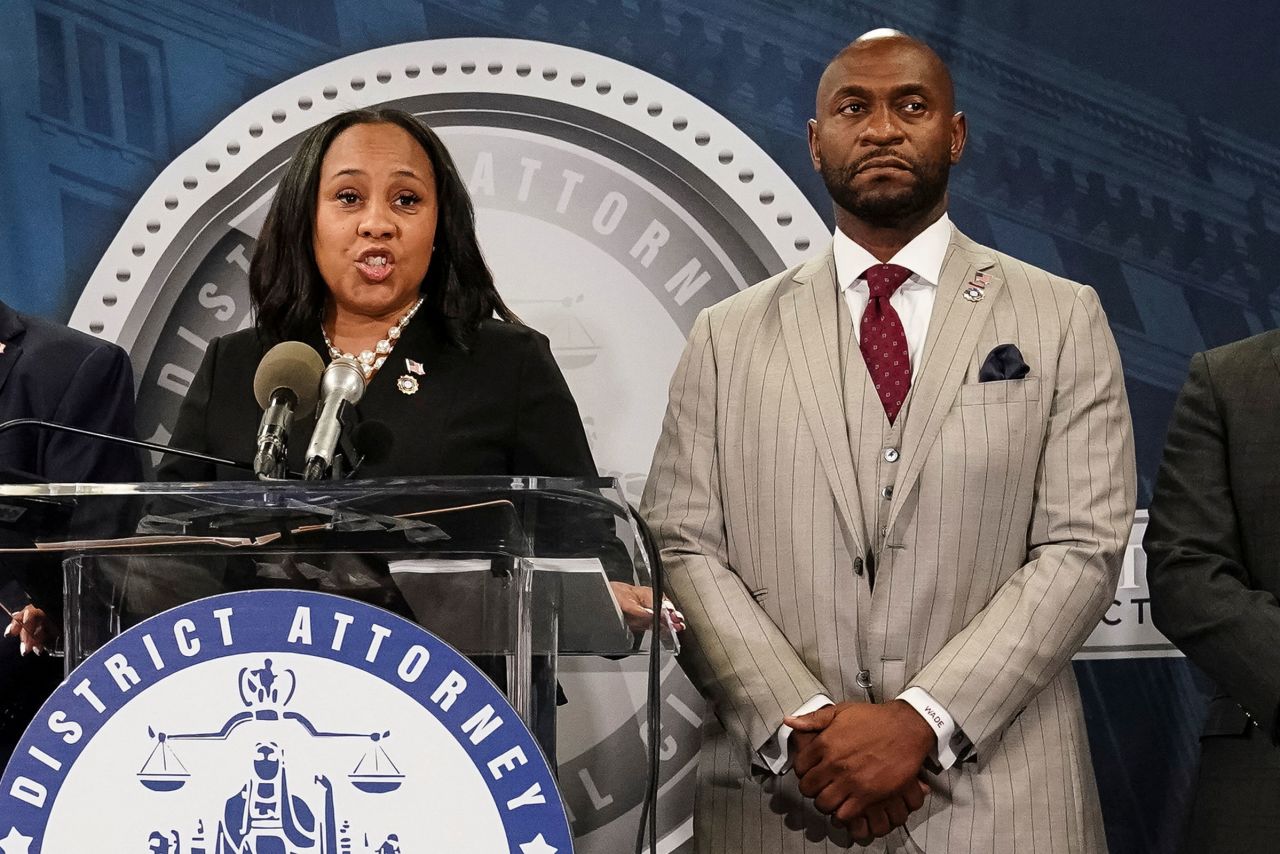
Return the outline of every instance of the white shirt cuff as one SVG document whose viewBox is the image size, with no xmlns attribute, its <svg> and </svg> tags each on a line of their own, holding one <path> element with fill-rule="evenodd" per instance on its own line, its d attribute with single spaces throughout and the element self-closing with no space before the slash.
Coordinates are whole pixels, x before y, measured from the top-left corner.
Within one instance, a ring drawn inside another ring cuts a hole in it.
<svg viewBox="0 0 1280 854">
<path fill-rule="evenodd" d="M 794 729 L 783 723 L 772 738 L 768 739 L 756 752 L 761 762 L 769 771 L 780 776 L 790 770 L 791 762 L 789 755 L 789 738 Z M 789 715 L 795 717 L 808 714 L 826 706 L 834 705 L 834 701 L 824 695 L 817 695 Z"/>
<path fill-rule="evenodd" d="M 969 740 L 949 712 L 924 689 L 913 685 L 901 693 L 896 699 L 902 700 L 910 705 L 921 715 L 934 731 L 937 740 L 936 747 L 930 757 L 944 770 L 951 768 L 967 753 L 971 746 Z"/>
</svg>

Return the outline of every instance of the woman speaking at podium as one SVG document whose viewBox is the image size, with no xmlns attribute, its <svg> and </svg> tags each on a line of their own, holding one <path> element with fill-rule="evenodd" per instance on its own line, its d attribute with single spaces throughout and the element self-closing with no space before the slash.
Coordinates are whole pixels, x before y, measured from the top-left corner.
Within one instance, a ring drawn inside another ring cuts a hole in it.
<svg viewBox="0 0 1280 854">
<path fill-rule="evenodd" d="M 248 272 L 256 326 L 212 341 L 184 402 L 170 444 L 233 459 L 253 459 L 260 412 L 252 382 L 262 356 L 277 342 L 295 340 L 311 345 L 327 361 L 345 355 L 359 359 L 367 387 L 358 407 L 362 419 L 384 422 L 394 437 L 384 455 L 360 469 L 361 477 L 479 475 L 596 476 L 596 471 L 575 403 L 543 335 L 521 324 L 499 295 L 478 246 L 471 202 L 451 158 L 436 134 L 408 113 L 396 110 L 360 110 L 337 115 L 307 133 L 279 183 Z M 244 479 L 243 474 L 171 456 L 159 469 L 160 480 Z M 294 441 L 288 467 L 301 471 L 303 443 Z M 295 437 L 305 434 L 309 421 L 294 424 Z"/>
<path fill-rule="evenodd" d="M 331 118 L 307 133 L 279 183 L 248 272 L 256 326 L 212 341 L 181 408 L 170 445 L 231 459 L 253 459 L 260 411 L 253 389 L 255 371 L 269 348 L 282 341 L 304 341 L 328 360 L 348 356 L 358 360 L 367 386 L 357 408 L 362 421 L 381 421 L 391 432 L 390 448 L 360 470 L 360 477 L 494 475 L 594 477 L 597 473 L 573 397 L 543 335 L 523 325 L 499 296 L 477 242 L 472 205 L 451 157 L 435 133 L 407 112 L 387 109 L 351 111 Z M 160 481 L 245 479 L 244 473 L 168 456 L 157 471 Z M 629 624 L 644 629 L 651 620 L 649 589 L 615 581 L 613 588 Z M 292 444 L 289 469 L 303 468 L 302 442 Z M 294 436 L 307 434 L 310 422 L 295 422 Z"/>
</svg>

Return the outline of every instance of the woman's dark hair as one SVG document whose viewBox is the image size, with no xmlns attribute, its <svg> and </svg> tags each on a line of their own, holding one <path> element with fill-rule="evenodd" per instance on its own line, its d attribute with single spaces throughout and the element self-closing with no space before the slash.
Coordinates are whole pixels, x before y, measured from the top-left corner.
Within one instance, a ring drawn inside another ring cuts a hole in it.
<svg viewBox="0 0 1280 854">
<path fill-rule="evenodd" d="M 391 124 L 401 127 L 419 143 L 431 162 L 437 199 L 437 221 L 432 258 L 420 288 L 425 297 L 423 314 L 455 345 L 465 348 L 469 334 L 483 320 L 495 316 L 507 322 L 521 322 L 500 298 L 478 245 L 471 201 L 449 153 L 435 133 L 410 113 L 395 109 L 360 109 L 336 115 L 311 130 L 305 137 L 285 170 L 262 228 L 249 270 L 250 291 L 259 336 L 270 342 L 312 335 L 320 323 L 328 291 L 314 259 L 313 240 L 322 160 L 336 137 L 352 126 L 364 124 Z"/>
</svg>

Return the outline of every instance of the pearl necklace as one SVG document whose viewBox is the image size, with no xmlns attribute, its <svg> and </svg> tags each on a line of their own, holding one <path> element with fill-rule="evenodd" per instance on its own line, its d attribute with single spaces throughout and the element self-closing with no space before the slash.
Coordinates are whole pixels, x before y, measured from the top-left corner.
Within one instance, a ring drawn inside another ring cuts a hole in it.
<svg viewBox="0 0 1280 854">
<path fill-rule="evenodd" d="M 372 350 L 365 350 L 357 355 L 341 352 L 330 339 L 322 321 L 321 325 L 323 338 L 332 359 L 346 358 L 355 360 L 359 364 L 365 381 L 369 381 L 377 370 L 382 367 L 401 335 L 402 331 L 412 319 L 426 298 L 421 296 L 417 301 L 390 329 L 385 337 L 377 342 Z"/>
</svg>

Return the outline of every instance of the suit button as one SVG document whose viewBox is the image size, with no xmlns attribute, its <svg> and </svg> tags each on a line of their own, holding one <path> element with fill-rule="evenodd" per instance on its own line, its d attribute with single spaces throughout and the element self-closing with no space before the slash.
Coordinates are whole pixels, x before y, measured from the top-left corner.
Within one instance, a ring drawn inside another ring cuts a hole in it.
<svg viewBox="0 0 1280 854">
<path fill-rule="evenodd" d="M 892 448 L 886 448 L 883 452 L 883 456 L 884 460 L 890 463 L 894 463 L 898 460 L 900 455 L 898 449 L 890 447 Z"/>
<path fill-rule="evenodd" d="M 859 557 L 855 557 L 853 564 L 853 569 L 856 576 L 862 576 L 864 572 L 863 560 Z"/>
<path fill-rule="evenodd" d="M 881 492 L 882 497 L 887 500 L 892 498 L 893 494 L 893 485 L 884 486 Z"/>
<path fill-rule="evenodd" d="M 872 686 L 869 670 L 860 670 L 856 677 L 856 684 L 861 688 L 866 689 L 870 689 Z"/>
</svg>

